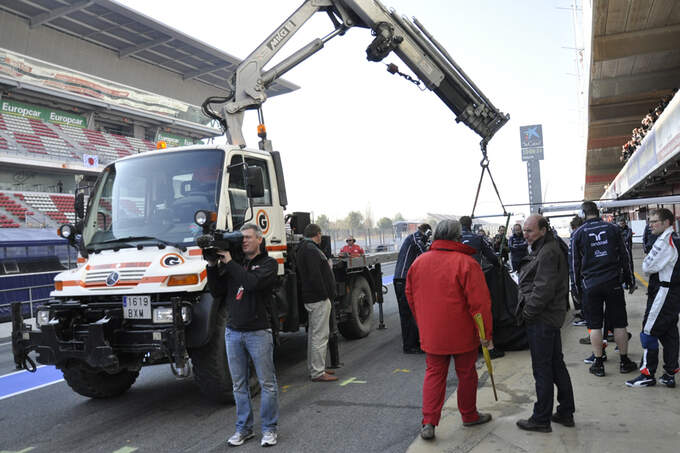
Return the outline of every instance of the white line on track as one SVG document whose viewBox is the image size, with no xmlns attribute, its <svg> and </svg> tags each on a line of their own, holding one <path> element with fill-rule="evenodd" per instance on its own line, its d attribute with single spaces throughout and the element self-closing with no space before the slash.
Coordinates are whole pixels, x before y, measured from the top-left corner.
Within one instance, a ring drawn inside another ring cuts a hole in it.
<svg viewBox="0 0 680 453">
<path fill-rule="evenodd" d="M 38 389 L 64 381 L 64 379 L 61 379 L 53 381 L 41 385 L 23 390 L 10 394 L 0 397 L 0 401 L 1 400 L 15 396 L 24 393 L 34 390 Z"/>
</svg>

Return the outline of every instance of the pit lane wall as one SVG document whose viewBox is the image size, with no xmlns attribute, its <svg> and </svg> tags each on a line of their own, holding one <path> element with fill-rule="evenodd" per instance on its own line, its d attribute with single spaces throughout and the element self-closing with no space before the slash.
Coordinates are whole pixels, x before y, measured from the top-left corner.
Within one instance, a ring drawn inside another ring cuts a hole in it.
<svg viewBox="0 0 680 453">
<path fill-rule="evenodd" d="M 632 155 L 600 199 L 616 199 L 621 197 L 638 185 L 644 182 L 646 178 L 665 166 L 670 161 L 677 158 L 680 153 L 680 96 L 676 94 L 654 125 L 651 131 L 647 133 L 640 146 Z"/>
</svg>

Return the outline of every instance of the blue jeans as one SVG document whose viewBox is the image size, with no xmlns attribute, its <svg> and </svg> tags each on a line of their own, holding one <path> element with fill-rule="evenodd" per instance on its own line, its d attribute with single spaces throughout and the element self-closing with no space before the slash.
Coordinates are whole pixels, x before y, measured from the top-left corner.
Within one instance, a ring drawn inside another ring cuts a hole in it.
<svg viewBox="0 0 680 453">
<path fill-rule="evenodd" d="M 278 405 L 278 389 L 273 357 L 273 337 L 270 330 L 245 331 L 237 331 L 226 328 L 225 334 L 226 350 L 230 372 L 233 384 L 233 392 L 237 414 L 236 428 L 238 432 L 248 433 L 253 431 L 253 417 L 249 384 L 249 356 L 252 360 L 261 388 L 261 395 L 260 414 L 262 426 L 262 432 L 277 432 L 277 425 L 279 412 Z"/>
<path fill-rule="evenodd" d="M 560 416 L 567 417 L 572 416 L 575 410 L 573 391 L 570 377 L 563 359 L 560 330 L 541 322 L 526 325 L 527 336 L 531 354 L 533 372 L 537 397 L 532 417 L 536 423 L 545 424 L 550 424 L 554 400 L 554 387 L 557 386 L 557 400 L 559 404 L 556 411 Z"/>
</svg>

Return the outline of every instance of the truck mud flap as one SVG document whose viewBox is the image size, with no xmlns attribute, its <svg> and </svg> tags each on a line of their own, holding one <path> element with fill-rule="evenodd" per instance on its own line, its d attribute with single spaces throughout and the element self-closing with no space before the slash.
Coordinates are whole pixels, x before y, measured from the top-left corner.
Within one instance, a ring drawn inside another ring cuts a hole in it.
<svg viewBox="0 0 680 453">
<path fill-rule="evenodd" d="M 223 298 L 214 299 L 210 293 L 206 292 L 200 295 L 199 302 L 193 305 L 192 310 L 192 322 L 187 326 L 186 333 L 186 342 L 188 348 L 195 348 L 200 347 L 206 344 L 212 336 L 218 307 L 223 302 Z"/>
</svg>

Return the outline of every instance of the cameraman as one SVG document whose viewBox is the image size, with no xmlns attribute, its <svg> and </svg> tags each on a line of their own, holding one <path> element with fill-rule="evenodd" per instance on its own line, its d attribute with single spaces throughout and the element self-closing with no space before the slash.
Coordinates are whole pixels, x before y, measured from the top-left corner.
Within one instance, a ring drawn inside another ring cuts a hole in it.
<svg viewBox="0 0 680 453">
<path fill-rule="evenodd" d="M 253 437 L 253 420 L 248 380 L 249 356 L 252 360 L 262 390 L 260 410 L 263 437 L 261 442 L 262 446 L 275 445 L 277 441 L 278 403 L 278 390 L 273 358 L 273 336 L 268 311 L 277 277 L 278 263 L 260 248 L 263 240 L 262 232 L 258 226 L 249 223 L 240 228 L 243 238 L 242 248 L 245 259 L 242 265 L 233 261 L 229 251 L 218 250 L 219 262 L 208 260 L 207 273 L 209 289 L 215 298 L 224 297 L 228 310 L 228 316 L 225 339 L 228 362 L 233 384 L 233 392 L 237 412 L 236 433 L 228 439 L 228 445 L 233 446 L 242 445 L 245 441 Z"/>
</svg>

